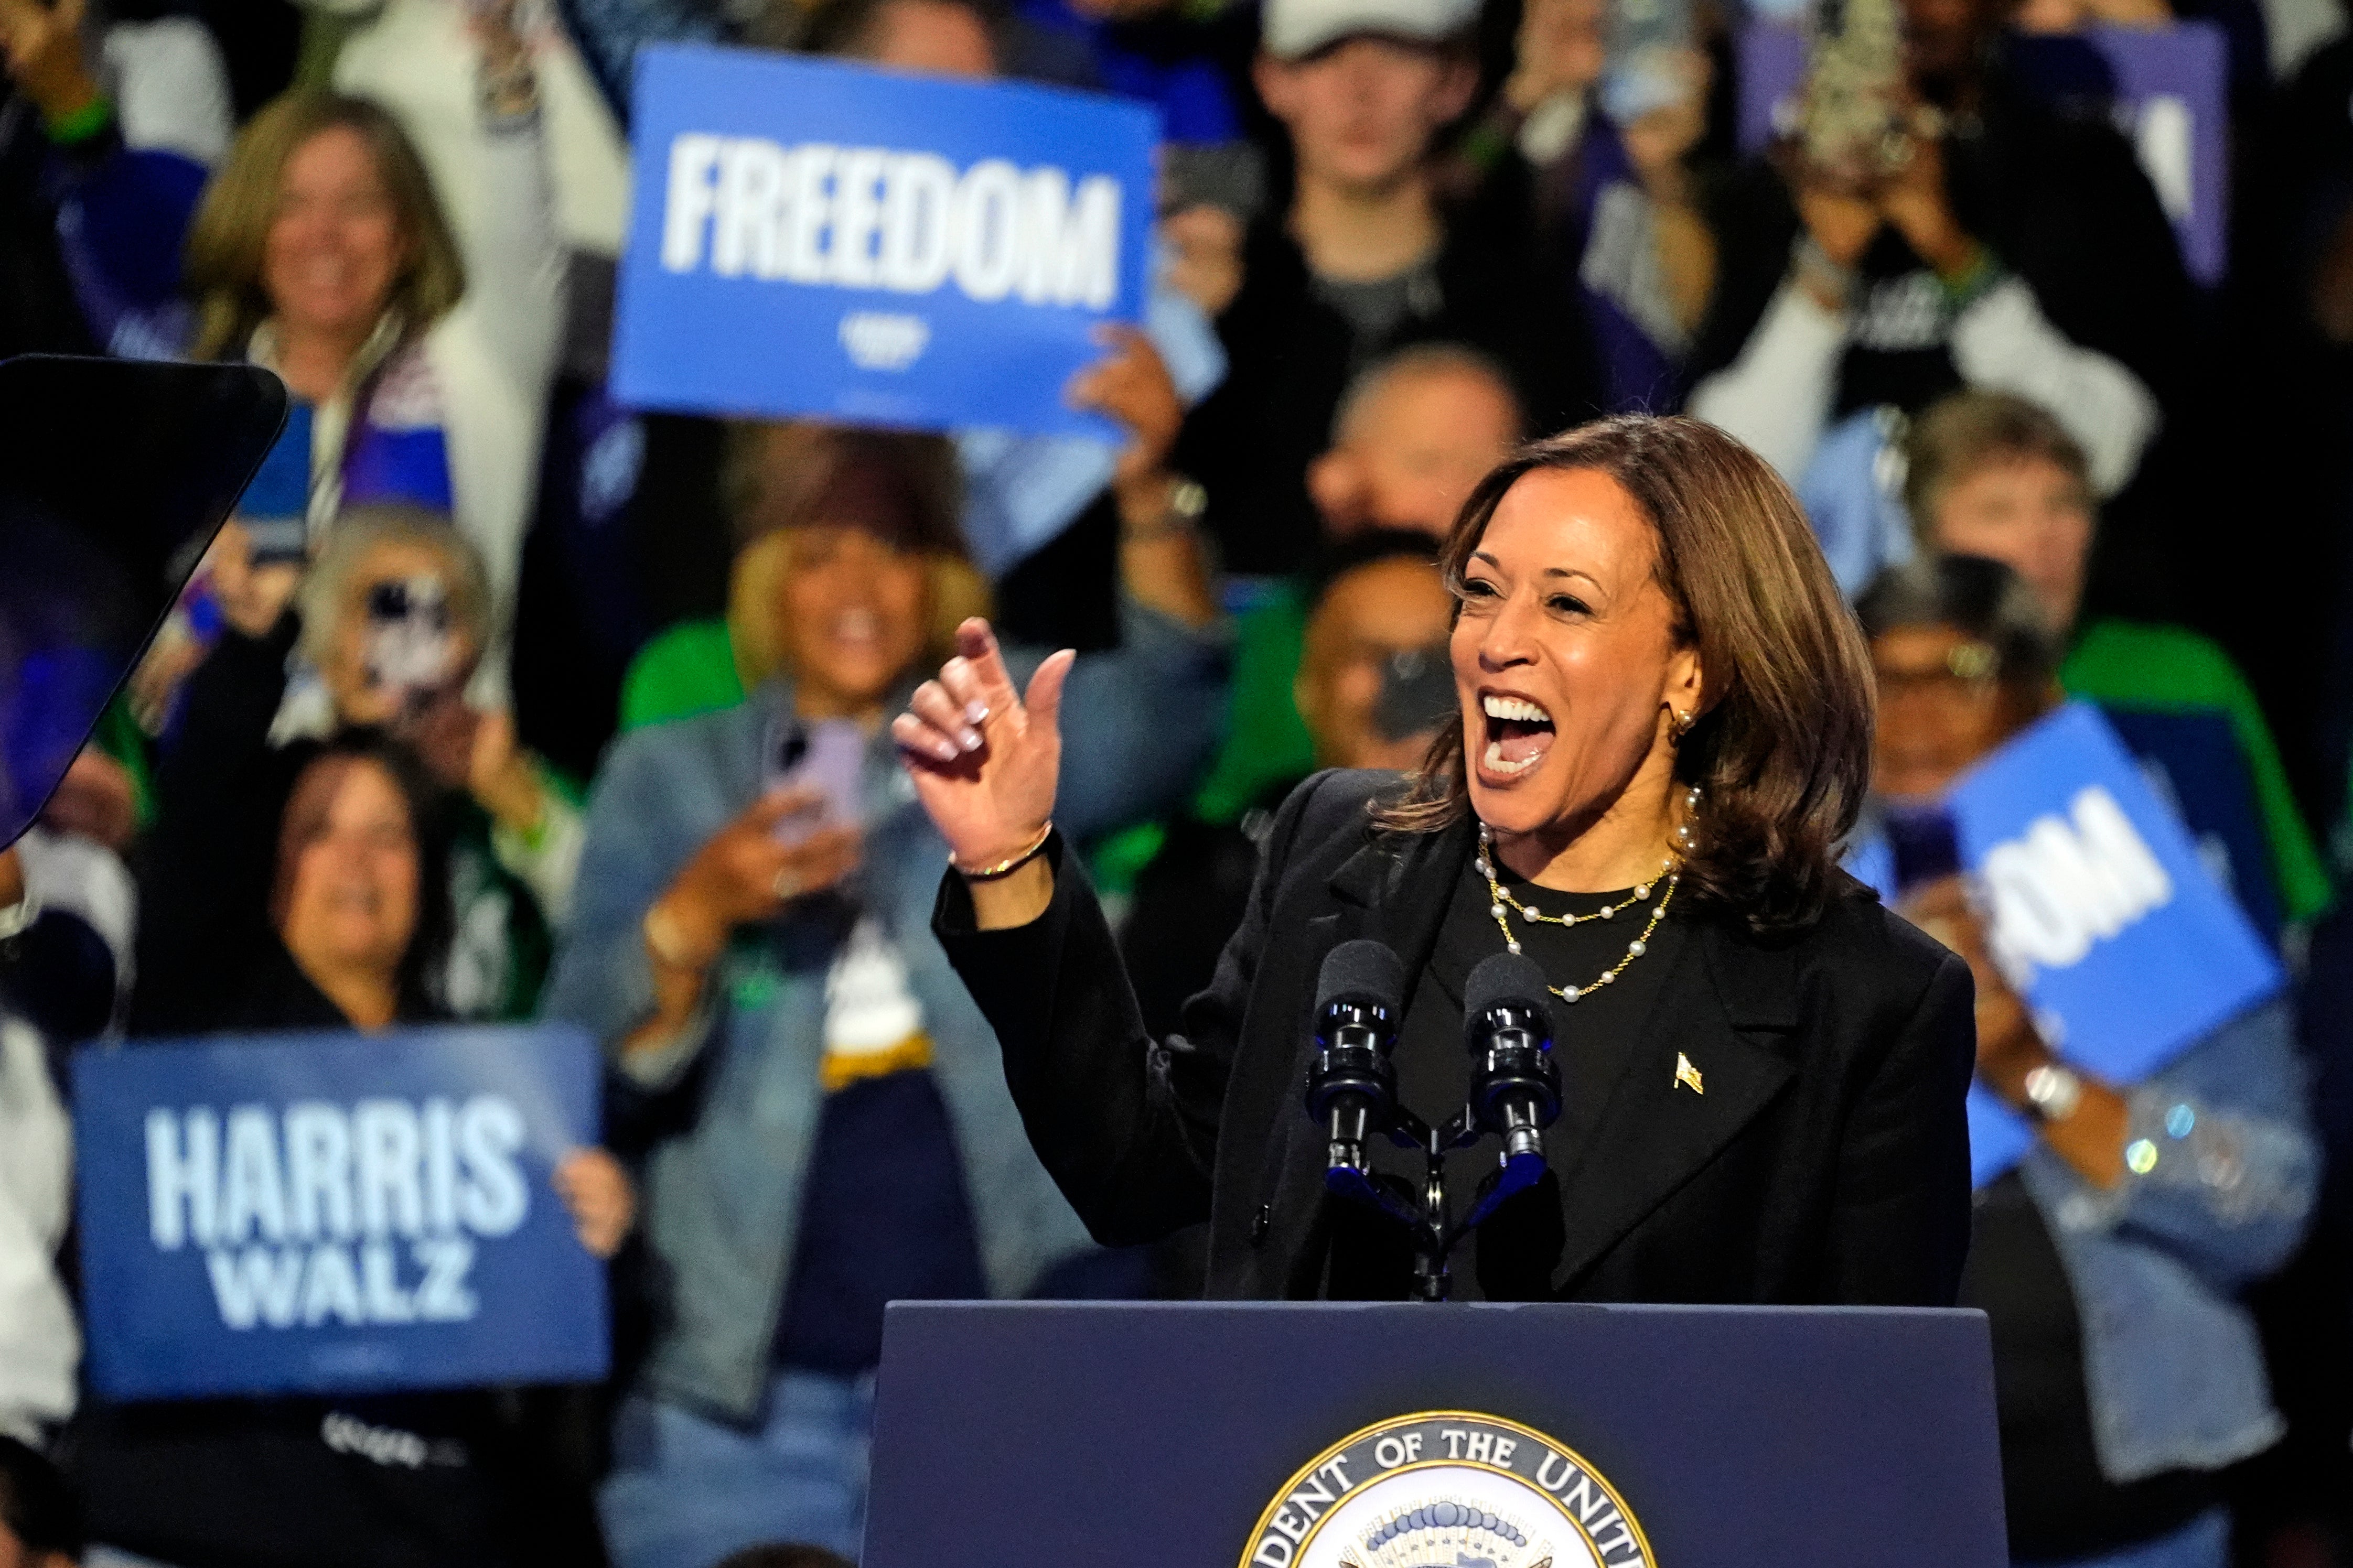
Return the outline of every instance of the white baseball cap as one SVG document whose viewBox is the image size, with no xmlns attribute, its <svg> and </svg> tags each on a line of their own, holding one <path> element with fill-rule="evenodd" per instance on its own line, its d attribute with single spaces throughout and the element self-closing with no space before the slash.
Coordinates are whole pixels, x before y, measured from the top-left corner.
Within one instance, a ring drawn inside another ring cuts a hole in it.
<svg viewBox="0 0 2353 1568">
<path fill-rule="evenodd" d="M 1285 60 L 1302 58 L 1350 36 L 1373 34 L 1435 44 L 1469 31 L 1478 16 L 1479 0 L 1265 0 L 1261 15 L 1261 45 L 1268 54 Z"/>
</svg>

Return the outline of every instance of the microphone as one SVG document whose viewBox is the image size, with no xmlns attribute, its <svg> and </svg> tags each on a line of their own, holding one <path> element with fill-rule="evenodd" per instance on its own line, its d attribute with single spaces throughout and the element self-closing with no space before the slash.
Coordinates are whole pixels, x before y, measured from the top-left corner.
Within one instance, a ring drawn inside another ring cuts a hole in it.
<svg viewBox="0 0 2353 1568">
<path fill-rule="evenodd" d="M 1465 1044 L 1472 1057 L 1471 1109 L 1477 1126 L 1502 1138 L 1505 1170 L 1533 1155 L 1535 1172 L 1543 1168 L 1541 1131 L 1557 1118 L 1561 1106 L 1559 1074 L 1551 1055 L 1552 1022 L 1549 995 L 1540 970 L 1527 958 L 1506 951 L 1486 958 L 1472 970 L 1465 984 Z"/>
<path fill-rule="evenodd" d="M 1402 1018 L 1405 976 L 1401 962 L 1388 947 L 1374 940 L 1355 940 L 1333 949 L 1319 971 L 1314 1015 L 1315 1056 L 1308 1071 L 1305 1098 L 1306 1110 L 1327 1133 L 1328 1169 L 1362 1173 L 1366 1171 L 1364 1145 L 1367 1136 L 1388 1130 L 1397 1112 L 1395 1072 L 1391 1059 Z"/>
</svg>

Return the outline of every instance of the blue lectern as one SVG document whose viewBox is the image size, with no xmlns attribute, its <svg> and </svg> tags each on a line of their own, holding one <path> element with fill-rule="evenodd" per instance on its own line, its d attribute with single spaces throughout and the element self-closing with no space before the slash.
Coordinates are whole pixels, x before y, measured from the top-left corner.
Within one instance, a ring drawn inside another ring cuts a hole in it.
<svg viewBox="0 0 2353 1568">
<path fill-rule="evenodd" d="M 1382 1304 L 906 1303 L 887 1310 L 864 1568 L 2001 1568 L 2007 1563 L 1988 1334 L 1982 1314 L 1962 1310 Z"/>
</svg>

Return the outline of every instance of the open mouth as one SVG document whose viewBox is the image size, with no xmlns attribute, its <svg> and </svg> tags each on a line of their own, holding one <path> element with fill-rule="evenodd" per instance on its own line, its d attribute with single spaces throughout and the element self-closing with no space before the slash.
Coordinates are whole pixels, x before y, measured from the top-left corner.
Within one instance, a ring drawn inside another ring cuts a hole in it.
<svg viewBox="0 0 2353 1568">
<path fill-rule="evenodd" d="M 1486 742 L 1481 759 L 1483 767 L 1493 773 L 1506 777 L 1525 773 L 1541 762 L 1556 738 L 1556 726 L 1550 714 L 1541 706 L 1523 697 L 1493 693 L 1482 695 L 1482 703 L 1486 723 Z"/>
</svg>

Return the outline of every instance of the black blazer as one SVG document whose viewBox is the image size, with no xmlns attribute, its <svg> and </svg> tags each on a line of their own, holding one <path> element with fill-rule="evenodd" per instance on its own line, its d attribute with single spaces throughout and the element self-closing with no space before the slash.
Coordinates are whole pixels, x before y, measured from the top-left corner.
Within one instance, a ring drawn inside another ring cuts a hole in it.
<svg viewBox="0 0 2353 1568">
<path fill-rule="evenodd" d="M 1733 920 L 1698 923 L 1583 1156 L 1564 1173 L 1568 1233 L 1552 1284 L 1560 1298 L 1608 1301 L 1951 1305 L 1968 1241 L 1970 1182 L 1963 1103 L 1974 1064 L 1973 984 L 1965 964 L 1851 883 L 1818 923 L 1795 936 L 1759 940 Z M 1001 1039 L 1009 1085 L 1040 1158 L 1101 1242 L 1143 1243 L 1204 1218 L 1212 1223 L 1207 1289 L 1213 1298 L 1312 1298 L 1320 1294 L 1334 1205 L 1324 1189 L 1324 1143 L 1302 1108 L 1316 973 L 1334 945 L 1361 936 L 1387 942 L 1418 981 L 1474 840 L 1470 823 L 1421 836 L 1376 833 L 1366 806 L 1396 774 L 1327 772 L 1300 786 L 1275 818 L 1246 920 L 1226 948 L 1210 987 L 1187 1005 L 1184 1034 L 1155 1043 L 1143 1029 L 1113 938 L 1074 857 L 1060 855 L 1052 905 L 1028 927 L 980 933 L 960 879 L 945 879 L 934 930 Z M 1679 1051 L 1702 1072 L 1704 1093 L 1674 1087 Z"/>
</svg>

